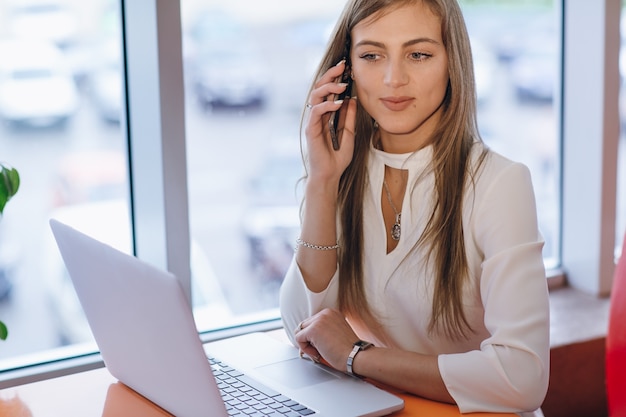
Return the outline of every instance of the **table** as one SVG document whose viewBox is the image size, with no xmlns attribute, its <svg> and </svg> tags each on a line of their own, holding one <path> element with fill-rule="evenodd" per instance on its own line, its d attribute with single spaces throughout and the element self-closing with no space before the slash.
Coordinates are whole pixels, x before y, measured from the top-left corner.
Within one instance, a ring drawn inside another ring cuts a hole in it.
<svg viewBox="0 0 626 417">
<path fill-rule="evenodd" d="M 4 405 L 0 401 L 0 417 L 126 417 L 171 417 L 171 415 L 115 379 L 105 367 L 70 375 L 12 387 L 0 391 L 0 400 L 4 400 Z M 399 394 L 405 401 L 405 409 L 390 415 L 394 417 L 458 417 L 462 415 L 456 406 L 432 401 L 406 394 Z M 514 417 L 516 414 L 502 413 L 472 413 L 471 417 Z"/>
</svg>

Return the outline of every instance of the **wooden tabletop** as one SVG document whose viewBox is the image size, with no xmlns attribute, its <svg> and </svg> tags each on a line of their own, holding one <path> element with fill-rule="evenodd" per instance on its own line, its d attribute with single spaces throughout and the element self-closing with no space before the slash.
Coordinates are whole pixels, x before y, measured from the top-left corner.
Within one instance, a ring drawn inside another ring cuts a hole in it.
<svg viewBox="0 0 626 417">
<path fill-rule="evenodd" d="M 83 372 L 0 390 L 0 417 L 115 417 L 166 417 L 171 415 L 115 379 L 105 368 Z M 400 394 L 405 400 L 405 409 L 391 415 L 395 417 L 433 417 L 457 417 L 462 416 L 456 406 L 436 402 L 410 395 Z M 471 417 L 513 417 L 515 414 L 473 413 Z"/>
</svg>

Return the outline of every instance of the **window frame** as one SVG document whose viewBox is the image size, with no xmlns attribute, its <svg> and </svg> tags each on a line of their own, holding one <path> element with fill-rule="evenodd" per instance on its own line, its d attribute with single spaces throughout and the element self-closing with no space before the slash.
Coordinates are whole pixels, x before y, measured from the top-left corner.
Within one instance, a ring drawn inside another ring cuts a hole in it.
<svg viewBox="0 0 626 417">
<path fill-rule="evenodd" d="M 563 40 L 564 58 L 563 62 L 562 151 L 562 211 L 561 260 L 568 284 L 573 287 L 598 296 L 609 296 L 615 265 L 614 257 L 616 220 L 618 147 L 620 134 L 619 111 L 619 90 L 620 82 L 619 65 L 621 0 L 602 0 L 595 2 L 583 0 L 563 0 L 564 35 Z M 585 28 L 585 31 L 567 30 L 569 28 Z M 581 61 L 581 51 L 585 56 Z"/>
<path fill-rule="evenodd" d="M 121 16 L 124 58 L 125 88 L 127 101 L 124 125 L 128 141 L 131 218 L 134 240 L 134 253 L 139 258 L 171 272 L 178 277 L 191 304 L 190 238 L 188 204 L 185 126 L 185 114 L 180 1 L 168 0 L 129 1 L 121 0 L 122 10 Z"/>
<path fill-rule="evenodd" d="M 617 150 L 619 141 L 618 85 L 620 81 L 618 69 L 620 0 L 562 0 L 560 12 L 563 18 L 563 49 L 562 92 L 555 105 L 560 107 L 561 167 L 562 171 L 561 242 L 562 270 L 549 272 L 549 283 L 567 284 L 599 296 L 609 295 L 613 275 L 616 217 Z M 132 223 L 135 254 L 140 258 L 172 272 L 180 278 L 187 295 L 191 300 L 190 239 L 187 186 L 184 97 L 180 0 L 120 0 L 124 48 L 126 108 L 122 123 L 128 141 Z M 16 385 L 102 367 L 102 359 L 98 353 L 79 355 L 65 348 L 65 356 L 0 373 L 0 389 Z M 279 318 L 272 322 L 249 325 L 200 335 L 206 341 L 246 332 L 281 327 Z M 591 94 L 580 85 L 596 87 Z M 568 29 L 585 27 L 585 32 L 568 31 Z M 582 181 L 579 167 L 587 168 Z M 581 49 L 586 55 L 581 66 Z M 602 140 L 590 141 L 594 136 Z"/>
</svg>

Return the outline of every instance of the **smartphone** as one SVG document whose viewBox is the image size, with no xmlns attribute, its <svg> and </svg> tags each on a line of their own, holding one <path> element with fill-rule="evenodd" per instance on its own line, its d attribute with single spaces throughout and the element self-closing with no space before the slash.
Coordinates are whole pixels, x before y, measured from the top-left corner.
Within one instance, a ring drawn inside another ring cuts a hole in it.
<svg viewBox="0 0 626 417">
<path fill-rule="evenodd" d="M 344 101 L 344 102 L 339 110 L 331 113 L 330 118 L 328 122 L 332 145 L 334 150 L 338 150 L 340 146 L 339 141 L 338 132 L 345 122 L 345 112 L 348 102 Z M 346 65 L 344 71 L 341 76 L 336 78 L 335 82 L 348 84 L 345 90 L 341 93 L 334 96 L 333 101 L 341 100 L 345 100 L 347 97 L 351 97 L 352 87 L 351 69 L 348 61 L 346 61 Z"/>
</svg>

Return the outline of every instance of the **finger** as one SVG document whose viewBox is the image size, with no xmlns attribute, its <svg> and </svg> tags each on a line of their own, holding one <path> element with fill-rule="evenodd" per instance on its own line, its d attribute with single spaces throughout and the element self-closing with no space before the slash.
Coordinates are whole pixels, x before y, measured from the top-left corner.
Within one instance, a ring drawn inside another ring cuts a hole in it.
<svg viewBox="0 0 626 417">
<path fill-rule="evenodd" d="M 304 321 L 305 320 L 301 321 L 298 325 L 295 330 L 296 334 L 299 330 L 300 331 L 304 329 Z"/>
<path fill-rule="evenodd" d="M 326 83 L 315 88 L 311 93 L 309 103 L 313 106 L 322 103 L 327 102 L 331 102 L 335 101 L 335 97 L 339 94 L 345 91 L 348 85 L 347 83 L 335 82 L 334 81 Z"/>
<path fill-rule="evenodd" d="M 315 83 L 314 88 L 318 88 L 325 84 L 331 83 L 335 82 L 336 79 L 342 75 L 345 68 L 346 62 L 345 60 L 341 60 L 334 66 L 330 68 L 321 76 L 319 80 Z"/>
<path fill-rule="evenodd" d="M 303 347 L 309 344 L 309 342 L 306 334 L 306 330 L 308 326 L 308 324 L 307 319 L 304 319 L 297 325 L 294 331 L 295 339 L 299 346 Z"/>
<path fill-rule="evenodd" d="M 305 128 L 305 133 L 307 137 L 312 137 L 325 136 L 325 127 L 328 122 L 330 112 L 337 111 L 341 108 L 343 101 L 327 101 L 313 106 L 310 112 L 309 122 Z"/>
<path fill-rule="evenodd" d="M 300 351 L 300 356 L 307 355 L 311 355 L 315 356 L 316 352 L 304 334 L 306 330 L 298 328 L 295 335 L 295 340 Z"/>
<path fill-rule="evenodd" d="M 307 108 L 311 109 L 313 106 L 326 101 L 333 101 L 335 100 L 329 97 L 338 94 L 344 91 L 347 86 L 347 83 L 339 83 L 338 81 L 341 77 L 345 68 L 345 60 L 342 60 L 336 65 L 328 70 L 315 84 L 311 92 L 311 94 L 307 103 Z"/>
<path fill-rule="evenodd" d="M 319 363 L 321 358 L 321 356 L 319 352 L 310 344 L 305 347 L 300 349 L 300 357 L 304 359 L 308 359 L 313 361 L 314 362 Z"/>
</svg>

